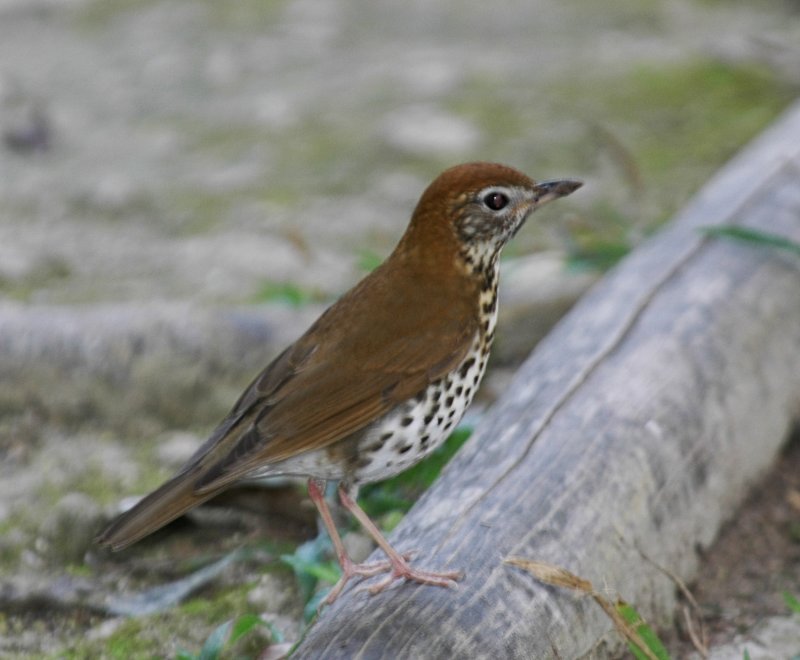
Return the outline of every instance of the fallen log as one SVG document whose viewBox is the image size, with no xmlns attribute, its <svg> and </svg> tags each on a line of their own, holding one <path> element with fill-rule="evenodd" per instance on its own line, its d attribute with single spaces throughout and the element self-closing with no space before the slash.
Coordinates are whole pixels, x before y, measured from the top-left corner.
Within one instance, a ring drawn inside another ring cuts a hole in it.
<svg viewBox="0 0 800 660">
<path fill-rule="evenodd" d="M 475 429 L 474 435 L 391 536 L 395 548 L 420 550 L 415 560 L 431 568 L 461 568 L 467 574 L 456 592 L 407 584 L 374 596 L 352 587 L 321 615 L 292 658 L 448 658 L 452 657 L 557 658 L 596 657 L 615 644 L 610 621 L 592 599 L 545 585 L 503 560 L 516 555 L 557 565 L 634 604 L 644 617 L 658 626 L 672 620 L 677 587 L 662 569 L 687 581 L 697 572 L 699 551 L 709 545 L 753 484 L 768 469 L 800 413 L 800 258 L 788 251 L 706 234 L 702 228 L 730 223 L 800 240 L 800 108 L 799 104 L 724 168 L 663 232 L 634 251 L 565 317 L 522 366 L 505 394 Z"/>
</svg>

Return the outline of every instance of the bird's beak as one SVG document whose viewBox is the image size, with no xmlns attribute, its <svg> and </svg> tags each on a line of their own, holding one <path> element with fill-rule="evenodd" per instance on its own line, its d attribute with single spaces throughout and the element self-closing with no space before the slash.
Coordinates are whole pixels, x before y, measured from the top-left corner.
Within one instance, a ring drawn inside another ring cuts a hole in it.
<svg viewBox="0 0 800 660">
<path fill-rule="evenodd" d="M 535 195 L 534 206 L 538 207 L 556 199 L 567 196 L 579 188 L 584 184 L 580 181 L 567 179 L 565 180 L 557 180 L 541 182 L 536 183 L 534 189 Z"/>
</svg>

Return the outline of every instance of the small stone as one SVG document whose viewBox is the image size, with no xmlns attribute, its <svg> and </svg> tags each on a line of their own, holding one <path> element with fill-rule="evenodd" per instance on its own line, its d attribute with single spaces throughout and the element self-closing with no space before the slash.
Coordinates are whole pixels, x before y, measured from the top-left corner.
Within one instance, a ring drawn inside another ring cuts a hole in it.
<svg viewBox="0 0 800 660">
<path fill-rule="evenodd" d="M 357 563 L 364 562 L 369 556 L 375 548 L 375 544 L 369 537 L 357 532 L 349 532 L 344 535 L 342 540 L 347 553 L 353 561 Z"/>
<path fill-rule="evenodd" d="M 753 660 L 772 660 L 776 658 L 795 658 L 800 648 L 800 617 L 794 616 L 777 616 L 764 620 L 753 629 L 739 635 L 731 642 L 720 646 L 709 648 L 709 653 L 707 657 L 711 660 L 739 660 L 744 657 L 749 657 Z M 691 654 L 691 660 L 700 659 L 699 654 Z"/>
<path fill-rule="evenodd" d="M 267 612 L 283 612 L 295 605 L 298 597 L 296 588 L 292 579 L 270 573 L 262 574 L 255 586 L 250 589 L 247 596 L 248 605 L 254 609 Z"/>
<path fill-rule="evenodd" d="M 85 636 L 87 640 L 95 641 L 108 639 L 110 637 L 126 622 L 126 618 L 122 617 L 106 619 L 88 631 Z"/>
</svg>

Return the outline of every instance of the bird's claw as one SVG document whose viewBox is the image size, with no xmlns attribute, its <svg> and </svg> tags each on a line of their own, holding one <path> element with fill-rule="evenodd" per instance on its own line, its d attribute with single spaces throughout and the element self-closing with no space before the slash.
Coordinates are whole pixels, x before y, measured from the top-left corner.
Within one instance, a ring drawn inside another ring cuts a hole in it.
<svg viewBox="0 0 800 660">
<path fill-rule="evenodd" d="M 389 560 L 384 560 L 375 562 L 355 563 L 351 561 L 347 561 L 342 567 L 342 575 L 318 607 L 318 612 L 323 606 L 332 604 L 338 597 L 341 593 L 349 580 L 354 577 L 359 577 L 368 578 L 394 569 L 392 562 Z M 402 553 L 401 556 L 405 561 L 409 561 L 417 551 L 413 550 Z"/>
<path fill-rule="evenodd" d="M 389 587 L 395 582 L 402 579 L 408 580 L 422 584 L 444 587 L 454 589 L 458 588 L 457 581 L 463 579 L 464 575 L 462 571 L 450 571 L 438 572 L 415 569 L 406 565 L 405 569 L 394 568 L 391 574 L 375 584 L 365 588 L 372 595 L 379 593 Z"/>
<path fill-rule="evenodd" d="M 341 577 L 326 596 L 320 603 L 317 609 L 318 613 L 324 606 L 332 604 L 340 595 L 351 578 L 355 577 L 370 578 L 390 570 L 390 574 L 374 585 L 360 587 L 359 591 L 365 590 L 374 595 L 384 590 L 398 580 L 404 579 L 423 584 L 445 587 L 453 589 L 457 588 L 457 581 L 462 579 L 465 575 L 460 571 L 435 572 L 412 568 L 408 563 L 419 551 L 411 550 L 400 554 L 401 562 L 395 562 L 388 560 L 359 564 L 348 561 L 343 567 Z"/>
</svg>

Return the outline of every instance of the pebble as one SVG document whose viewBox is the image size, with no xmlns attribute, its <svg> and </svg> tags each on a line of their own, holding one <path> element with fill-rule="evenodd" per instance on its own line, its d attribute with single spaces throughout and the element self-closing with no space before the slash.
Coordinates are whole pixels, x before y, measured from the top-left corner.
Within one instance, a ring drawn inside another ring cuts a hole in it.
<svg viewBox="0 0 800 660">
<path fill-rule="evenodd" d="M 260 611 L 277 612 L 282 612 L 287 610 L 297 603 L 298 593 L 292 581 L 280 576 L 270 573 L 265 573 L 260 576 L 257 583 L 248 593 L 247 600 L 249 606 Z"/>
</svg>

